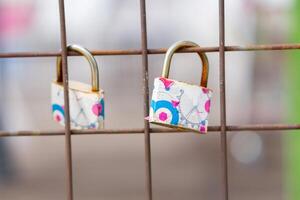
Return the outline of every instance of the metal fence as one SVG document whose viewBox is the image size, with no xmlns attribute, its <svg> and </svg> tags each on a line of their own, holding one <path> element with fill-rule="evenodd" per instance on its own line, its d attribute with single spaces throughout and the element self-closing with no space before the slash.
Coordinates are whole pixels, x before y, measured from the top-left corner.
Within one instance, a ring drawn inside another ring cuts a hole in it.
<svg viewBox="0 0 300 200">
<path fill-rule="evenodd" d="M 146 199 L 152 200 L 152 185 L 151 162 L 151 144 L 150 135 L 153 133 L 174 133 L 183 131 L 164 128 L 151 128 L 147 120 L 144 121 L 144 127 L 137 129 L 116 129 L 94 130 L 74 131 L 70 129 L 69 99 L 68 82 L 68 67 L 67 56 L 80 56 L 76 53 L 72 52 L 67 52 L 67 38 L 65 16 L 64 0 L 59 0 L 60 26 L 61 48 L 61 52 L 20 52 L 0 53 L 0 58 L 35 57 L 51 57 L 62 56 L 63 76 L 65 112 L 65 119 L 66 121 L 65 130 L 59 131 L 20 131 L 14 132 L 0 131 L 0 137 L 29 136 L 65 136 L 66 167 L 67 179 L 67 200 L 73 200 L 72 150 L 71 137 L 73 135 L 104 134 L 144 134 L 145 138 L 145 164 L 146 168 L 145 172 L 146 182 Z M 219 46 L 213 47 L 189 48 L 183 49 L 177 53 L 204 52 L 219 52 L 219 69 L 220 107 L 220 126 L 209 126 L 207 131 L 212 132 L 220 133 L 222 162 L 222 196 L 224 200 L 229 200 L 228 179 L 227 139 L 227 131 L 268 131 L 291 130 L 300 129 L 300 124 L 264 124 L 242 125 L 227 125 L 226 120 L 226 106 L 225 77 L 225 51 L 257 51 L 280 50 L 285 50 L 300 49 L 300 44 L 259 45 L 243 46 L 225 46 L 225 11 L 224 6 L 225 0 L 219 0 Z M 148 55 L 155 54 L 164 54 L 167 48 L 153 49 L 148 49 L 147 42 L 146 0 L 140 0 L 141 45 L 141 49 L 115 50 L 97 50 L 91 51 L 94 56 L 101 55 L 101 56 L 110 55 L 142 55 L 143 82 L 144 100 L 143 108 L 144 112 L 144 117 L 147 117 L 149 113 L 149 97 L 148 74 Z"/>
</svg>

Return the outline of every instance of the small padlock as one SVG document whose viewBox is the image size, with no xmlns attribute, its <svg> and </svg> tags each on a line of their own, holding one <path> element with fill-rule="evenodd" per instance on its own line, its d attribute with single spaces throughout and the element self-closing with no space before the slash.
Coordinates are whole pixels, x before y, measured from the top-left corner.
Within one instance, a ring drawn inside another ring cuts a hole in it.
<svg viewBox="0 0 300 200">
<path fill-rule="evenodd" d="M 150 108 L 149 122 L 165 126 L 181 129 L 186 129 L 197 132 L 206 133 L 208 124 L 208 116 L 210 109 L 212 92 L 213 91 L 207 88 L 208 70 L 209 66 L 207 57 L 205 53 L 198 53 L 202 61 L 202 77 L 200 86 L 193 85 L 168 78 L 169 74 L 171 59 L 176 50 L 185 47 L 199 47 L 199 45 L 189 41 L 179 41 L 172 45 L 168 50 L 165 57 L 162 76 L 154 79 L 154 86 Z"/>
<path fill-rule="evenodd" d="M 70 115 L 71 129 L 96 129 L 104 127 L 104 91 L 100 89 L 99 85 L 99 81 L 98 66 L 96 61 L 92 54 L 86 49 L 80 46 L 76 45 L 70 45 L 66 48 L 70 51 L 74 51 L 83 55 L 88 61 L 90 65 L 91 69 L 91 73 L 92 85 L 74 81 L 69 81 L 69 97 Z M 56 80 L 52 82 L 51 93 L 52 111 L 54 120 L 64 126 L 65 125 L 64 96 L 64 87 L 62 81 L 62 61 L 61 57 L 57 57 L 57 76 Z"/>
</svg>

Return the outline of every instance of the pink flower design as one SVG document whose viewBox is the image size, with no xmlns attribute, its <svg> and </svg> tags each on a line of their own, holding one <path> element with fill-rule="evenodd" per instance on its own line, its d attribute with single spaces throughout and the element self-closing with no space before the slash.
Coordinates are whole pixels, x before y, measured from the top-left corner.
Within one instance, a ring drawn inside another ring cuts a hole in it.
<svg viewBox="0 0 300 200">
<path fill-rule="evenodd" d="M 181 101 L 175 101 L 173 100 L 171 101 L 174 108 L 178 106 L 180 102 Z"/>
<path fill-rule="evenodd" d="M 168 118 L 167 113 L 163 112 L 162 111 L 159 115 L 159 119 L 162 121 L 166 121 Z"/>
<path fill-rule="evenodd" d="M 164 85 L 166 90 L 169 90 L 172 85 L 173 85 L 174 81 L 173 81 L 162 77 L 158 79 L 163 82 Z"/>
<path fill-rule="evenodd" d="M 206 127 L 204 126 L 200 126 L 200 129 L 199 130 L 201 133 L 205 133 L 206 131 Z"/>
<path fill-rule="evenodd" d="M 101 116 L 100 115 L 102 111 L 102 105 L 99 103 L 95 103 L 97 104 L 94 104 L 92 108 L 92 112 L 97 116 Z"/>
<path fill-rule="evenodd" d="M 210 112 L 210 108 L 211 102 L 210 100 L 207 100 L 205 104 L 205 110 L 208 114 Z"/>
<path fill-rule="evenodd" d="M 58 123 L 59 122 L 61 121 L 61 117 L 59 115 L 55 115 L 55 119 Z"/>
<path fill-rule="evenodd" d="M 202 88 L 203 93 L 208 94 L 209 93 L 209 89 L 207 88 Z"/>
</svg>

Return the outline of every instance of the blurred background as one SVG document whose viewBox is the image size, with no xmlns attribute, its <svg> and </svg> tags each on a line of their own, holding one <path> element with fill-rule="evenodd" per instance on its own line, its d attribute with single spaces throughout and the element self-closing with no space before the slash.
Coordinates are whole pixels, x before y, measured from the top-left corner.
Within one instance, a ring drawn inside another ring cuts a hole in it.
<svg viewBox="0 0 300 200">
<path fill-rule="evenodd" d="M 240 124 L 299 122 L 300 100 L 299 89 L 298 66 L 300 59 L 296 51 L 226 52 L 227 122 L 230 126 Z M 297 132 L 277 133 L 236 132 L 228 134 L 229 175 L 230 199 L 237 200 L 264 199 L 262 200 L 300 199 L 300 157 L 300 139 Z M 75 199 L 135 200 L 145 198 L 144 135 L 89 135 L 72 137 L 73 151 Z M 211 133 L 200 135 L 187 133 L 183 134 L 152 134 L 153 193 L 156 200 L 208 199 L 207 200 L 221 199 L 221 169 L 220 138 L 218 133 Z M 20 137 L 0 138 L 0 200 L 64 199 L 66 195 L 65 186 L 65 164 L 64 137 L 56 136 L 47 137 Z M 11 58 L 1 59 L 0 76 L 0 130 L 57 130 L 63 129 L 52 120 L 50 104 L 50 82 L 55 79 L 55 58 Z M 67 37 L 69 44 L 79 44 L 91 50 L 100 49 L 141 49 L 139 6 L 139 0 L 91 0 L 87 1 L 73 0 L 66 2 Z M 226 45 L 243 45 L 297 42 L 300 38 L 299 12 L 300 0 L 226 0 Z M 179 40 L 191 40 L 203 46 L 218 46 L 218 1 L 176 0 L 147 0 L 147 14 L 148 44 L 149 48 L 160 48 L 167 47 Z M 0 0 L 0 52 L 33 51 L 58 51 L 60 47 L 58 1 L 48 0 Z M 106 128 L 143 128 L 143 101 L 141 56 L 96 56 L 100 69 L 100 83 L 106 94 Z M 194 54 L 182 54 L 174 56 L 171 74 L 171 78 L 198 84 L 201 71 L 199 58 Z M 210 63 L 209 86 L 214 92 L 209 125 L 219 125 L 219 53 L 207 53 Z M 70 79 L 78 80 L 88 83 L 90 77 L 88 63 L 81 57 L 71 57 L 69 61 Z M 164 55 L 149 55 L 150 91 L 152 90 L 153 79 L 161 74 Z"/>
</svg>

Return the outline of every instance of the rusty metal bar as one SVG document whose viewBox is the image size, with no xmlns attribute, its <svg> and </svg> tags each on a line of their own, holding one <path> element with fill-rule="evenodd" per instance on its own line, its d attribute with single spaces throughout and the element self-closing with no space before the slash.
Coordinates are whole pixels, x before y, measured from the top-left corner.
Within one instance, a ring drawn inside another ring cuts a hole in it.
<svg viewBox="0 0 300 200">
<path fill-rule="evenodd" d="M 149 96 L 148 75 L 148 54 L 147 35 L 147 31 L 146 10 L 146 0 L 140 0 L 140 12 L 141 34 L 141 53 L 142 57 L 143 73 L 143 82 L 144 104 L 144 108 L 143 106 L 144 113 L 144 117 L 148 117 L 149 115 Z M 145 153 L 145 184 L 146 188 L 147 200 L 152 200 L 152 180 L 151 159 L 151 145 L 150 128 L 148 120 L 144 119 L 144 131 Z"/>
<path fill-rule="evenodd" d="M 273 45 L 257 45 L 235 46 L 225 46 L 224 50 L 229 52 L 242 51 L 267 51 L 290 50 L 296 50 L 300 49 L 300 44 L 277 44 Z M 11 52 L 3 53 L 5 52 L 0 53 L 0 58 L 15 58 L 36 57 L 55 57 L 61 55 L 61 52 L 55 51 L 47 51 L 43 52 L 37 51 L 33 51 L 31 52 Z M 123 50 L 94 50 L 90 52 L 95 56 L 102 56 L 123 55 L 142 55 L 142 49 L 125 49 Z M 214 52 L 219 52 L 219 47 L 202 47 L 198 48 L 187 48 L 180 50 L 175 53 L 182 53 L 203 52 L 211 53 Z M 148 49 L 147 52 L 149 54 L 165 54 L 168 48 L 158 48 L 156 49 Z M 78 56 L 80 55 L 74 52 L 69 52 L 67 56 Z"/>
<path fill-rule="evenodd" d="M 296 130 L 300 130 L 300 124 L 293 124 L 289 125 L 279 124 L 259 124 L 255 125 L 234 125 L 226 126 L 226 131 L 235 132 L 240 131 L 238 132 L 251 131 L 262 131 L 263 134 L 277 133 L 281 134 L 283 130 L 284 131 Z M 82 131 L 76 130 L 71 131 L 71 135 L 105 135 L 140 134 L 144 134 L 144 128 L 137 128 L 135 129 L 118 129 L 96 130 L 84 130 Z M 56 131 L 52 130 L 45 130 L 43 131 L 17 131 L 13 132 L 9 131 L 0 131 L 0 137 L 6 137 L 27 136 L 65 136 L 65 131 L 60 130 Z M 192 133 L 192 132 L 173 129 L 163 128 L 150 128 L 150 132 L 155 134 L 164 133 L 172 134 L 179 133 Z M 221 126 L 208 126 L 208 132 L 217 133 L 221 131 Z M 277 131 L 275 132 L 269 132 L 271 131 Z"/>
<path fill-rule="evenodd" d="M 69 101 L 68 78 L 68 69 L 67 56 L 68 52 L 67 47 L 66 24 L 65 19 L 65 13 L 64 0 L 59 0 L 60 25 L 61 50 L 62 64 L 63 77 L 64 95 L 64 100 L 65 122 L 65 143 L 66 161 L 67 183 L 67 199 L 69 200 L 73 200 L 73 183 L 72 162 L 72 151 L 71 138 L 70 117 Z"/>
<path fill-rule="evenodd" d="M 222 169 L 222 191 L 223 199 L 225 200 L 229 200 L 228 181 L 228 169 L 227 146 L 227 141 L 226 118 L 226 101 L 225 72 L 225 9 L 224 4 L 225 0 L 219 0 L 219 73 L 220 101 L 220 127 L 221 145 L 222 165 L 221 163 Z"/>
</svg>

